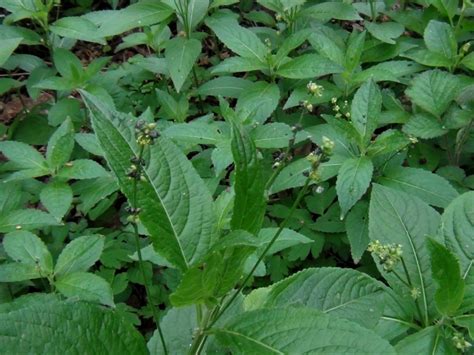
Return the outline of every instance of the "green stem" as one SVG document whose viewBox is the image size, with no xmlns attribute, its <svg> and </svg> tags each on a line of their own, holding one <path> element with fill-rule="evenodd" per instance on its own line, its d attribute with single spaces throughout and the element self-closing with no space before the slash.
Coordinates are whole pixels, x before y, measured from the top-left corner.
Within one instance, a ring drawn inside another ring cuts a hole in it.
<svg viewBox="0 0 474 355">
<path fill-rule="evenodd" d="M 374 3 L 374 0 L 369 0 L 370 7 L 371 13 L 371 18 L 372 22 L 375 22 L 376 18 L 376 11 Z"/>
<path fill-rule="evenodd" d="M 232 296 L 222 307 L 220 311 L 214 319 L 210 323 L 207 328 L 211 327 L 222 315 L 229 307 L 237 297 L 244 288 L 261 262 L 262 262 L 268 252 L 280 235 L 292 217 L 297 207 L 302 199 L 306 193 L 310 183 L 312 179 L 307 178 L 303 187 L 300 191 L 289 212 L 286 218 L 281 224 L 279 228 L 269 243 L 265 248 L 258 259 L 237 290 Z"/>
<path fill-rule="evenodd" d="M 150 283 L 146 276 L 143 259 L 141 251 L 140 238 L 138 229 L 137 220 L 132 223 L 134 231 L 135 243 L 138 258 L 139 268 L 142 275 L 146 293 L 148 304 L 151 308 L 154 320 L 158 331 L 164 354 L 167 355 L 168 353 L 163 333 L 160 325 L 159 318 L 156 308 L 152 300 L 151 289 Z M 132 195 L 132 199 L 131 204 L 134 209 L 138 209 L 137 192 L 137 179 L 133 179 Z M 144 147 L 142 144 L 139 151 L 137 168 L 139 175 L 142 168 L 141 163 L 143 157 Z"/>
<path fill-rule="evenodd" d="M 464 20 L 464 15 L 466 7 L 465 1 L 463 1 L 462 8 L 461 7 L 461 12 L 454 30 L 455 34 L 458 35 L 459 30 L 463 20 Z M 452 21 L 450 17 L 451 27 L 452 25 Z"/>
<path fill-rule="evenodd" d="M 429 323 L 427 311 L 424 315 L 424 317 L 423 318 L 423 313 L 421 310 L 419 303 L 417 299 L 415 299 L 415 304 L 418 312 L 420 316 L 420 320 L 424 323 L 425 327 L 427 327 Z M 409 274 L 407 267 L 403 258 L 402 256 L 401 259 L 401 263 L 409 284 L 412 289 L 414 287 Z"/>
</svg>

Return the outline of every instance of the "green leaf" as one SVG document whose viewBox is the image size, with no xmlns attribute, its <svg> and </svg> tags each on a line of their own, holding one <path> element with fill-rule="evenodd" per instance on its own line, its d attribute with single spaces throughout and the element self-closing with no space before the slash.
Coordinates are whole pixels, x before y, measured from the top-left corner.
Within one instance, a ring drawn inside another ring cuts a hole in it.
<svg viewBox="0 0 474 355">
<path fill-rule="evenodd" d="M 178 0 L 178 4 L 181 3 L 187 14 L 186 19 L 187 24 L 188 28 L 192 31 L 206 15 L 209 5 L 209 0 L 189 0 L 185 2 Z M 179 11 L 179 8 L 174 1 L 170 1 L 170 5 L 174 7 L 175 9 Z M 183 24 L 184 22 L 180 14 L 178 12 L 178 17 Z"/>
<path fill-rule="evenodd" d="M 406 94 L 410 97 L 413 102 L 428 112 L 439 118 L 446 110 L 452 101 L 456 98 L 459 87 L 459 81 L 457 77 L 452 74 L 438 70 L 430 70 L 418 75 L 413 79 L 410 87 L 406 90 Z"/>
<path fill-rule="evenodd" d="M 462 310 L 471 311 L 474 306 L 474 243 L 471 241 L 474 234 L 474 191 L 464 193 L 455 199 L 451 203 L 445 210 L 442 216 L 441 223 L 441 234 L 444 238 L 445 244 L 459 259 L 461 267 L 461 271 L 466 284 L 464 301 L 461 307 Z"/>
<path fill-rule="evenodd" d="M 201 43 L 195 39 L 189 39 L 178 37 L 168 41 L 165 52 L 165 58 L 170 75 L 177 92 L 179 92 L 187 78 L 201 52 Z"/>
<path fill-rule="evenodd" d="M 347 47 L 345 55 L 345 59 L 344 63 L 345 65 L 346 73 L 352 73 L 355 69 L 359 67 L 362 54 L 364 50 L 365 39 L 366 35 L 366 31 L 361 32 L 353 30 L 347 41 Z M 354 79 L 350 76 L 349 79 L 351 81 Z"/>
<path fill-rule="evenodd" d="M 232 57 L 230 57 L 219 63 L 219 64 L 212 68 L 211 73 L 214 74 L 227 73 L 248 72 L 260 70 L 264 70 L 268 69 L 268 64 L 260 62 L 257 58 Z"/>
<path fill-rule="evenodd" d="M 426 47 L 431 51 L 435 53 L 440 54 L 447 58 L 453 60 L 457 53 L 457 42 L 455 34 L 451 26 L 447 23 L 441 22 L 435 20 L 431 20 L 426 27 L 423 36 L 425 43 Z"/>
<path fill-rule="evenodd" d="M 339 204 L 341 208 L 341 220 L 358 200 L 362 197 L 369 187 L 372 178 L 373 170 L 373 165 L 371 160 L 366 157 L 362 157 L 358 158 L 354 158 L 348 159 L 342 164 L 337 177 L 336 187 Z"/>
<path fill-rule="evenodd" d="M 276 122 L 263 125 L 259 125 L 254 129 L 252 130 L 250 134 L 257 148 L 283 148 L 288 146 L 289 142 L 293 135 L 291 128 L 287 124 Z"/>
<path fill-rule="evenodd" d="M 228 76 L 221 76 L 208 81 L 199 87 L 197 91 L 199 95 L 206 96 L 214 96 L 216 97 L 221 96 L 226 97 L 237 98 L 251 86 L 252 82 L 246 79 Z"/>
<path fill-rule="evenodd" d="M 54 181 L 45 186 L 41 191 L 40 196 L 40 200 L 43 205 L 47 208 L 49 212 L 59 220 L 63 218 L 69 209 L 71 205 L 73 199 L 73 195 L 71 187 L 67 183 L 56 181 Z"/>
<path fill-rule="evenodd" d="M 72 273 L 68 273 L 64 276 L 58 278 L 54 283 L 57 288 L 64 296 L 81 300 L 101 303 L 101 304 L 113 307 L 114 305 L 112 289 L 109 283 L 102 278 L 94 274 L 85 272 L 74 272 Z"/>
<path fill-rule="evenodd" d="M 444 338 L 442 330 L 436 326 L 430 326 L 420 331 L 404 337 L 401 341 L 396 344 L 396 349 L 399 354 L 418 354 L 427 353 L 435 355 L 453 354 L 457 354 L 458 352 L 450 342 Z"/>
<path fill-rule="evenodd" d="M 168 139 L 161 137 L 145 152 L 144 181 L 138 181 L 137 200 L 141 209 L 140 220 L 149 232 L 156 251 L 180 269 L 185 270 L 204 256 L 215 234 L 216 218 L 210 193 L 184 154 Z M 128 198 L 133 198 L 133 183 L 127 176 L 130 166 L 130 158 L 138 155 L 139 149 L 135 140 L 133 125 L 129 117 L 112 110 L 90 94 L 83 92 L 82 94 L 89 109 L 95 133 L 104 152 L 107 162 L 117 178 L 119 186 Z"/>
<path fill-rule="evenodd" d="M 94 155 L 101 156 L 105 155 L 104 154 L 98 143 L 96 138 L 94 134 L 90 133 L 76 133 L 75 135 L 75 139 L 78 144 L 85 150 Z"/>
<path fill-rule="evenodd" d="M 423 139 L 429 139 L 438 137 L 444 135 L 448 133 L 448 129 L 435 117 L 427 113 L 420 112 L 411 116 L 407 123 L 403 125 L 403 132 Z"/>
<path fill-rule="evenodd" d="M 346 230 L 351 249 L 351 254 L 353 259 L 356 264 L 359 262 L 367 247 L 369 243 L 368 228 L 368 205 L 365 201 L 361 201 L 355 205 L 347 215 L 345 222 Z"/>
<path fill-rule="evenodd" d="M 320 26 L 322 27 L 315 28 L 309 39 L 312 47 L 321 55 L 342 66 L 345 64 L 345 44 L 343 40 L 339 38 L 337 34 L 334 30 L 330 28 L 325 26 Z"/>
<path fill-rule="evenodd" d="M 15 163 L 15 165 L 22 169 L 36 169 L 40 171 L 47 171 L 46 161 L 42 155 L 35 149 L 27 144 L 19 142 L 11 141 L 0 142 L 0 151 L 11 161 Z"/>
<path fill-rule="evenodd" d="M 474 70 L 474 52 L 472 52 L 467 55 L 461 60 L 461 64 L 468 68 L 468 69 L 473 70 Z"/>
<path fill-rule="evenodd" d="M 383 177 L 379 178 L 377 181 L 383 185 L 399 190 L 403 191 L 413 196 L 416 196 L 432 206 L 446 208 L 450 202 L 458 196 L 457 192 L 446 179 L 425 169 L 421 169 L 405 167 L 398 167 L 387 171 L 386 171 Z"/>
<path fill-rule="evenodd" d="M 391 44 L 395 44 L 396 43 L 394 39 L 396 39 L 402 35 L 404 31 L 404 26 L 396 22 L 386 22 L 378 24 L 373 22 L 366 22 L 365 27 L 369 32 L 372 36 L 383 42 Z"/>
<path fill-rule="evenodd" d="M 227 47 L 242 57 L 256 59 L 262 63 L 266 63 L 266 58 L 269 52 L 269 50 L 260 40 L 255 33 L 244 27 L 241 27 L 236 21 L 224 16 L 222 17 L 211 17 L 206 20 L 206 24 Z"/>
<path fill-rule="evenodd" d="M 59 277 L 65 275 L 77 272 L 84 272 L 86 271 L 99 260 L 101 254 L 104 247 L 104 237 L 97 235 L 90 235 L 86 236 L 82 236 L 75 239 L 66 245 L 59 256 L 56 263 L 54 270 L 55 275 Z"/>
<path fill-rule="evenodd" d="M 53 54 L 53 60 L 56 70 L 60 73 L 62 77 L 73 83 L 79 81 L 81 73 L 83 72 L 83 68 L 82 64 L 78 58 L 74 54 L 67 50 L 62 48 L 56 48 Z"/>
<path fill-rule="evenodd" d="M 44 277 L 52 273 L 53 265 L 53 259 L 48 249 L 42 240 L 32 233 L 25 231 L 15 231 L 4 236 L 3 243 L 5 251 L 11 259 L 22 264 L 36 267 L 38 272 Z"/>
<path fill-rule="evenodd" d="M 378 118 L 381 112 L 382 98 L 380 90 L 373 80 L 370 80 L 363 84 L 357 91 L 354 96 L 351 107 L 351 119 L 352 123 L 362 138 L 365 143 L 369 142 L 373 133 L 377 127 L 378 123 Z"/>
<path fill-rule="evenodd" d="M 372 158 L 378 157 L 387 154 L 392 154 L 398 152 L 402 150 L 411 144 L 409 137 L 398 130 L 392 130 L 390 129 L 385 131 L 378 135 L 376 139 L 370 144 L 367 150 L 368 156 Z"/>
<path fill-rule="evenodd" d="M 143 0 L 117 11 L 102 11 L 90 12 L 82 17 L 87 19 L 100 27 L 96 35 L 102 38 L 114 36 L 138 27 L 150 26 L 161 22 L 165 20 L 173 14 L 173 9 L 161 2 L 157 2 L 153 0 Z"/>
<path fill-rule="evenodd" d="M 225 138 L 220 132 L 218 124 L 217 126 L 214 122 L 191 121 L 190 123 L 181 123 L 175 124 L 163 131 L 163 135 L 172 139 L 178 143 L 202 144 L 211 145 L 215 145 L 224 140 Z"/>
<path fill-rule="evenodd" d="M 255 290 L 248 295 L 245 301 L 246 309 L 289 307 L 308 307 L 325 313 L 352 321 L 365 327 L 372 328 L 376 325 L 382 315 L 384 298 L 383 284 L 360 272 L 350 269 L 326 267 L 327 268 L 312 268 L 306 269 L 268 287 Z M 254 297 L 264 295 L 256 303 Z"/>
<path fill-rule="evenodd" d="M 24 209 L 22 210 L 16 210 L 7 212 L 0 215 L 0 233 L 5 233 L 10 232 L 21 229 L 29 230 L 34 229 L 41 228 L 47 226 L 55 226 L 59 224 L 55 217 L 45 212 L 35 209 Z"/>
<path fill-rule="evenodd" d="M 85 179 L 90 179 L 102 177 L 109 177 L 110 175 L 100 164 L 92 160 L 88 159 L 79 159 L 68 163 L 62 168 L 59 171 L 57 175 L 59 177 L 69 179 L 76 179 L 80 180 Z"/>
<path fill-rule="evenodd" d="M 65 164 L 69 159 L 74 148 L 74 127 L 70 119 L 68 117 L 61 125 L 53 134 L 49 140 L 48 145 L 46 152 L 46 159 L 51 169 L 56 170 Z"/>
<path fill-rule="evenodd" d="M 291 247 L 297 245 L 313 243 L 313 241 L 307 237 L 291 229 L 284 228 L 278 237 L 278 238 L 270 248 L 268 252 L 268 256 L 274 254 L 280 251 Z M 275 227 L 276 228 L 262 228 L 258 234 L 257 240 L 262 243 L 260 247 L 262 249 L 268 245 L 279 229 Z"/>
<path fill-rule="evenodd" d="M 455 16 L 458 8 L 458 1 L 456 0 L 434 0 L 430 3 L 434 6 L 444 15 L 450 18 L 451 19 Z"/>
<path fill-rule="evenodd" d="M 400 55 L 423 65 L 435 67 L 444 67 L 449 68 L 452 64 L 450 60 L 441 54 L 432 52 L 428 50 L 424 49 L 414 49 Z"/>
<path fill-rule="evenodd" d="M 0 66 L 1 66 L 8 60 L 11 55 L 21 42 L 22 42 L 23 38 L 20 37 L 18 38 L 2 39 L 2 46 L 0 50 Z"/>
<path fill-rule="evenodd" d="M 435 314 L 434 299 L 435 286 L 431 274 L 431 265 L 425 239 L 429 235 L 435 235 L 440 221 L 440 216 L 434 209 L 416 197 L 407 194 L 381 185 L 373 184 L 369 212 L 369 238 L 373 241 L 378 240 L 383 244 L 400 244 L 402 248 L 402 255 L 413 286 L 419 289 L 420 295 L 417 301 L 421 310 L 423 321 L 427 324 L 429 319 Z M 385 272 L 382 267 L 378 268 L 397 292 L 410 292 L 411 290 L 390 273 Z M 408 283 L 403 267 L 398 263 L 394 270 Z"/>
<path fill-rule="evenodd" d="M 306 79 L 315 78 L 326 75 L 343 72 L 343 68 L 339 65 L 317 54 L 304 54 L 283 64 L 277 69 L 276 74 L 286 78 L 295 79 Z"/>
<path fill-rule="evenodd" d="M 314 18 L 323 22 L 326 22 L 332 19 L 344 20 L 351 21 L 357 21 L 362 19 L 358 14 L 355 8 L 350 4 L 339 2 L 325 2 L 306 8 L 304 11 L 304 15 Z"/>
<path fill-rule="evenodd" d="M 220 343 L 230 348 L 231 353 L 287 354 L 320 353 L 362 353 L 395 354 L 394 350 L 389 343 L 371 331 L 352 322 L 323 314 L 316 310 L 305 308 L 290 308 L 280 309 L 262 309 L 243 313 L 234 317 L 222 327 L 213 330 Z"/>
<path fill-rule="evenodd" d="M 23 297 L 12 302 L 10 311 L 0 313 L 0 347 L 14 353 L 67 353 L 72 349 L 83 354 L 91 351 L 104 352 L 136 354 L 146 354 L 147 350 L 143 337 L 126 319 L 122 314 L 99 306 L 83 302 L 59 301 L 55 295 L 49 295 L 46 300 L 36 295 L 25 301 Z"/>
<path fill-rule="evenodd" d="M 237 101 L 236 112 L 243 120 L 248 120 L 260 123 L 260 124 L 264 123 L 277 107 L 280 97 L 280 92 L 277 85 L 261 81 L 255 83 L 242 93 Z"/>
<path fill-rule="evenodd" d="M 234 187 L 235 193 L 234 208 L 231 223 L 232 230 L 242 229 L 256 235 L 262 226 L 266 205 L 266 199 L 264 194 L 265 182 L 261 161 L 258 157 L 254 142 L 242 126 L 238 126 L 236 122 L 232 122 L 232 153 L 235 164 L 235 183 Z"/>
<path fill-rule="evenodd" d="M 49 28 L 50 31 L 55 34 L 63 37 L 81 40 L 84 41 L 98 43 L 106 46 L 106 41 L 102 38 L 98 37 L 97 34 L 98 29 L 96 25 L 92 22 L 84 18 L 80 17 L 63 17 L 53 23 Z"/>
<path fill-rule="evenodd" d="M 0 265 L 0 282 L 18 282 L 30 280 L 35 279 L 42 278 L 46 276 L 41 273 L 40 269 L 33 265 L 24 264 L 18 263 L 4 263 Z"/>
<path fill-rule="evenodd" d="M 169 354 L 184 354 L 189 352 L 189 346 L 192 342 L 194 338 L 194 331 L 197 326 L 195 307 L 189 307 L 171 308 L 162 319 L 160 323 L 164 338 L 165 337 L 167 349 Z M 155 331 L 152 336 L 147 345 L 149 352 L 154 355 L 164 354 L 158 331 Z"/>
<path fill-rule="evenodd" d="M 461 276 L 461 270 L 457 259 L 455 255 L 443 245 L 437 242 L 432 239 L 428 239 L 428 247 L 431 258 L 431 267 L 433 278 L 436 282 L 438 286 L 435 295 L 436 307 L 441 314 L 447 316 L 453 315 L 460 306 L 464 297 L 464 281 Z"/>
</svg>

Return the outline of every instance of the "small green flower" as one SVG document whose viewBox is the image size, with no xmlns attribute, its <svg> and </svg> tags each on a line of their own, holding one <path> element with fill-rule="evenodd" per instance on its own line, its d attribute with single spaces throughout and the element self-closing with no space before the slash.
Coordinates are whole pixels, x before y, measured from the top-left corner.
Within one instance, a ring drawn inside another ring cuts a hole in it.
<svg viewBox="0 0 474 355">
<path fill-rule="evenodd" d="M 455 347 L 463 352 L 472 346 L 472 344 L 467 341 L 464 337 L 462 333 L 457 332 L 453 335 L 452 340 L 452 341 Z"/>
</svg>

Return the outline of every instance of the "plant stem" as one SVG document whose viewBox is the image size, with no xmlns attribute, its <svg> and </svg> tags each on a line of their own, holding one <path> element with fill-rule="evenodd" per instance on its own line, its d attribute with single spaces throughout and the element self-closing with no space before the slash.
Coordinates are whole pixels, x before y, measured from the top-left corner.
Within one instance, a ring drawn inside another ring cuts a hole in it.
<svg viewBox="0 0 474 355">
<path fill-rule="evenodd" d="M 427 327 L 429 323 L 428 316 L 427 312 L 424 317 L 417 299 L 415 299 L 415 304 L 418 312 L 420 316 L 420 319 L 424 324 Z M 412 282 L 407 268 L 404 260 L 402 256 L 401 259 L 401 263 L 404 270 L 405 274 L 407 278 L 408 283 L 412 289 L 414 287 Z"/>
<path fill-rule="evenodd" d="M 142 275 L 146 293 L 148 306 L 150 306 L 152 311 L 153 317 L 158 331 L 164 354 L 167 355 L 168 353 L 163 333 L 160 325 L 158 313 L 152 300 L 151 291 L 151 287 L 149 281 L 146 276 L 142 254 L 141 252 L 140 239 L 137 222 L 136 220 L 132 223 L 134 231 L 135 243 L 138 258 L 139 268 Z M 134 209 L 138 209 L 137 192 L 137 179 L 133 179 L 132 195 L 132 199 L 131 204 Z M 139 153 L 138 158 L 139 163 L 137 165 L 139 175 L 142 168 L 141 163 L 143 156 L 144 148 L 141 144 Z"/>
<path fill-rule="evenodd" d="M 248 282 L 259 265 L 265 257 L 268 252 L 272 246 L 278 238 L 286 226 L 293 215 L 295 210 L 306 193 L 310 183 L 312 179 L 307 178 L 303 187 L 300 191 L 289 212 L 286 218 L 281 224 L 279 228 L 269 243 L 265 248 L 251 270 L 244 279 L 240 286 L 237 290 L 232 296 L 222 307 L 220 311 L 217 315 L 211 322 L 208 326 L 208 328 L 212 326 L 222 315 L 229 307 L 244 288 Z"/>
</svg>

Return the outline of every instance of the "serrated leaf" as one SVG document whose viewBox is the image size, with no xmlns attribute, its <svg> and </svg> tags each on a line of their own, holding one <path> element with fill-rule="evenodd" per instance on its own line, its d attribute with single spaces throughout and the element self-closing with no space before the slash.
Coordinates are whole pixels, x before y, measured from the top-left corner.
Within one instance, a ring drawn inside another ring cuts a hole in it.
<svg viewBox="0 0 474 355">
<path fill-rule="evenodd" d="M 342 165 L 338 173 L 336 187 L 339 204 L 341 208 L 341 218 L 343 218 L 356 202 L 362 197 L 369 187 L 371 181 L 374 167 L 371 160 L 366 157 L 361 157 L 359 158 L 355 158 L 347 159 Z"/>
<path fill-rule="evenodd" d="M 39 273 L 45 277 L 52 272 L 53 264 L 53 259 L 48 249 L 42 240 L 32 233 L 25 231 L 16 231 L 5 235 L 3 242 L 3 247 L 10 258 L 19 263 L 36 267 Z"/>
<path fill-rule="evenodd" d="M 24 39 L 21 37 L 16 38 L 2 39 L 2 46 L 0 50 L 0 66 L 4 64 L 9 58 L 14 51 L 22 41 Z"/>
<path fill-rule="evenodd" d="M 21 210 L 16 210 L 7 212 L 0 215 L 0 233 L 6 233 L 21 229 L 30 230 L 40 228 L 47 226 L 55 226 L 59 224 L 55 217 L 45 212 L 35 209 L 23 209 Z"/>
<path fill-rule="evenodd" d="M 47 208 L 49 212 L 59 220 L 61 220 L 70 208 L 73 199 L 73 195 L 71 187 L 67 183 L 56 181 L 54 181 L 45 186 L 41 191 L 40 196 L 41 203 Z"/>
<path fill-rule="evenodd" d="M 147 353 L 145 342 L 142 336 L 126 319 L 123 315 L 118 312 L 106 309 L 97 305 L 81 302 L 61 301 L 54 295 L 49 295 L 47 300 L 36 295 L 25 301 L 21 298 L 14 301 L 9 311 L 0 313 L 0 346 L 12 353 L 67 353 L 72 349 L 83 354 L 91 350 L 103 352 L 143 354 Z"/>
<path fill-rule="evenodd" d="M 230 57 L 221 62 L 217 65 L 211 69 L 211 73 L 214 74 L 226 73 L 249 72 L 259 70 L 264 70 L 268 69 L 268 64 L 260 62 L 257 58 L 232 57 Z"/>
<path fill-rule="evenodd" d="M 445 338 L 443 333 L 439 327 L 435 326 L 431 326 L 405 337 L 395 345 L 399 354 L 407 354 L 424 353 L 428 352 L 433 355 L 456 354 L 457 352 L 452 344 Z"/>
<path fill-rule="evenodd" d="M 99 259 L 104 247 L 104 237 L 97 235 L 80 236 L 67 244 L 61 252 L 57 260 L 54 270 L 55 276 L 60 276 L 77 272 L 85 272 Z"/>
<path fill-rule="evenodd" d="M 283 148 L 288 146 L 289 141 L 293 135 L 291 128 L 287 124 L 276 122 L 263 125 L 258 125 L 255 129 L 250 132 L 251 136 L 254 141 L 257 148 Z"/>
<path fill-rule="evenodd" d="M 407 94 L 415 104 L 437 117 L 440 117 L 446 110 L 452 101 L 456 98 L 459 87 L 459 81 L 457 77 L 452 74 L 438 70 L 430 70 L 418 75 L 413 79 L 411 85 L 406 91 Z"/>
<path fill-rule="evenodd" d="M 213 330 L 220 343 L 230 348 L 232 353 L 259 353 L 263 354 L 304 353 L 340 353 L 350 352 L 395 354 L 394 350 L 388 342 L 369 330 L 349 321 L 323 314 L 316 310 L 305 308 L 291 308 L 263 309 L 243 313 L 232 318 L 222 327 Z"/>
<path fill-rule="evenodd" d="M 443 56 L 452 60 L 457 54 L 457 42 L 455 34 L 451 26 L 447 23 L 441 22 L 435 20 L 431 20 L 426 27 L 423 36 L 425 43 L 426 47 L 431 51 L 435 53 L 443 55 Z"/>
<path fill-rule="evenodd" d="M 8 159 L 16 164 L 19 168 L 24 169 L 37 169 L 40 171 L 47 171 L 46 161 L 42 155 L 35 149 L 27 144 L 21 142 L 9 141 L 0 142 L 0 150 Z"/>
<path fill-rule="evenodd" d="M 252 82 L 246 79 L 228 76 L 221 76 L 208 81 L 199 87 L 197 91 L 199 95 L 210 96 L 214 96 L 216 97 L 221 96 L 226 97 L 237 98 L 247 89 L 252 85 Z"/>
<path fill-rule="evenodd" d="M 245 301 L 246 309 L 289 307 L 306 307 L 318 310 L 324 313 L 349 320 L 369 328 L 373 328 L 382 314 L 383 308 L 383 284 L 360 272 L 349 269 L 326 267 L 328 268 L 309 268 L 295 274 L 277 283 L 263 289 L 258 289 L 249 294 Z M 259 300 L 258 304 L 251 298 L 259 294 L 264 294 L 263 299 Z"/>
<path fill-rule="evenodd" d="M 55 171 L 65 164 L 69 159 L 71 154 L 74 147 L 74 127 L 70 119 L 68 117 L 59 127 L 53 134 L 49 139 L 47 148 L 46 155 L 47 162 L 50 168 Z"/>
<path fill-rule="evenodd" d="M 243 229 L 255 235 L 259 231 L 263 222 L 264 214 L 266 206 L 266 199 L 264 195 L 265 181 L 261 162 L 259 158 L 253 141 L 243 127 L 232 121 L 232 138 L 231 147 L 235 165 L 235 196 L 233 213 L 231 221 L 231 226 L 233 230 Z"/>
<path fill-rule="evenodd" d="M 306 79 L 315 78 L 326 75 L 343 72 L 343 68 L 339 65 L 317 54 L 304 54 L 289 61 L 283 64 L 277 69 L 276 74 L 286 78 L 295 79 Z"/>
<path fill-rule="evenodd" d="M 51 32 L 55 34 L 63 37 L 81 40 L 89 42 L 99 43 L 105 46 L 106 42 L 103 38 L 98 37 L 97 34 L 98 29 L 96 25 L 88 20 L 84 18 L 80 17 L 64 17 L 51 24 L 49 28 Z"/>
<path fill-rule="evenodd" d="M 366 22 L 365 27 L 369 32 L 372 36 L 383 42 L 391 44 L 395 44 L 396 43 L 394 39 L 396 39 L 402 35 L 404 31 L 404 26 L 396 22 L 385 22 L 380 24 L 372 22 Z"/>
<path fill-rule="evenodd" d="M 427 203 L 434 206 L 443 208 L 447 207 L 449 203 L 459 195 L 457 192 L 446 179 L 425 169 L 421 169 L 405 167 L 397 167 L 386 172 L 383 177 L 379 178 L 378 182 L 385 186 L 386 186 L 403 191 L 411 195 L 418 197 Z"/>
<path fill-rule="evenodd" d="M 269 51 L 267 47 L 262 43 L 255 33 L 244 27 L 240 26 L 237 22 L 226 17 L 221 18 L 217 17 L 211 17 L 206 20 L 206 24 L 227 47 L 242 57 L 256 59 L 262 63 L 266 63 L 266 57 Z"/>
<path fill-rule="evenodd" d="M 418 113 L 411 116 L 407 123 L 404 124 L 402 129 L 406 133 L 410 135 L 424 139 L 429 139 L 438 137 L 448 133 L 448 129 L 442 125 L 442 123 L 435 117 L 427 113 Z"/>
<path fill-rule="evenodd" d="M 59 177 L 69 179 L 76 179 L 80 180 L 85 179 L 89 179 L 105 177 L 109 177 L 110 175 L 100 164 L 92 160 L 88 159 L 78 159 L 67 163 L 64 167 L 60 169 L 57 175 Z"/>
<path fill-rule="evenodd" d="M 364 201 L 361 201 L 357 203 L 347 215 L 345 222 L 347 236 L 351 247 L 351 254 L 353 259 L 355 263 L 359 262 L 367 247 L 369 243 L 368 228 L 368 203 Z"/>
<path fill-rule="evenodd" d="M 195 39 L 189 39 L 178 37 L 168 41 L 165 52 L 165 58 L 170 75 L 177 92 L 179 92 L 192 69 L 194 64 L 201 52 L 201 43 Z"/>
<path fill-rule="evenodd" d="M 352 123 L 362 138 L 364 142 L 370 141 L 372 134 L 377 127 L 378 121 L 378 116 L 380 115 L 382 102 L 382 98 L 380 90 L 373 80 L 370 80 L 363 84 L 357 91 L 354 96 L 351 107 L 351 119 Z"/>
<path fill-rule="evenodd" d="M 69 273 L 57 279 L 54 284 L 60 293 L 69 298 L 73 298 L 86 301 L 98 302 L 104 305 L 113 307 L 114 305 L 112 289 L 109 283 L 102 278 L 94 274 L 85 272 L 72 272 L 74 273 Z"/>
<path fill-rule="evenodd" d="M 188 266 L 200 260 L 206 252 L 215 234 L 216 218 L 210 193 L 184 154 L 168 139 L 160 136 L 150 148 L 145 150 L 144 158 L 146 162 L 143 171 L 145 181 L 137 182 L 137 204 L 141 207 L 140 219 L 150 234 L 155 250 L 181 270 L 186 270 Z M 133 124 L 129 117 L 114 111 L 90 94 L 81 92 L 88 107 L 95 132 L 110 167 L 117 179 L 120 187 L 128 198 L 133 197 L 133 183 L 127 176 L 130 166 L 130 159 L 139 155 L 139 149 L 134 137 Z"/>
<path fill-rule="evenodd" d="M 304 244 L 313 243 L 313 240 L 293 230 L 288 228 L 284 228 L 278 237 L 278 238 L 270 248 L 268 251 L 268 255 L 274 254 L 282 250 L 289 248 L 293 246 Z M 277 232 L 278 228 L 262 228 L 259 233 L 257 237 L 258 240 L 261 244 L 260 248 L 262 249 L 268 245 Z"/>
<path fill-rule="evenodd" d="M 455 255 L 443 245 L 437 242 L 432 239 L 428 239 L 428 247 L 431 258 L 431 267 L 433 278 L 436 282 L 438 286 L 436 290 L 435 297 L 436 306 L 440 313 L 447 316 L 453 315 L 462 303 L 464 296 L 464 281 L 461 276 L 461 270 L 457 259 Z"/>
<path fill-rule="evenodd" d="M 357 21 L 361 19 L 356 10 L 351 4 L 344 3 L 340 2 L 325 2 L 306 8 L 304 11 L 304 15 L 314 18 L 323 22 L 329 21 L 330 19 L 334 19 L 352 21 Z"/>
<path fill-rule="evenodd" d="M 216 145 L 224 140 L 226 137 L 220 133 L 219 126 L 212 122 L 193 121 L 189 123 L 181 123 L 175 124 L 164 130 L 163 135 L 173 139 L 177 143 L 203 144 L 210 145 Z"/>
<path fill-rule="evenodd" d="M 430 259 L 426 244 L 427 235 L 435 235 L 440 221 L 440 216 L 433 208 L 416 197 L 381 185 L 373 184 L 369 212 L 369 237 L 371 241 L 379 240 L 383 244 L 401 244 L 403 258 L 410 277 L 412 286 L 419 290 L 420 296 L 416 301 L 420 306 L 422 319 L 426 324 L 435 313 L 434 300 L 435 285 L 432 280 Z M 380 271 L 394 289 L 407 292 L 411 291 L 408 287 L 378 265 Z M 404 270 L 399 262 L 395 267 L 395 271 L 408 283 Z"/>
<path fill-rule="evenodd" d="M 280 92 L 277 84 L 260 81 L 253 84 L 239 96 L 236 107 L 236 112 L 242 119 L 256 122 L 261 124 L 265 122 L 268 117 L 273 113 L 277 106 L 280 98 Z"/>
<path fill-rule="evenodd" d="M 30 280 L 35 279 L 42 278 L 46 276 L 41 273 L 40 269 L 33 265 L 24 264 L 18 263 L 4 263 L 0 265 L 0 282 L 18 282 Z"/>
</svg>

